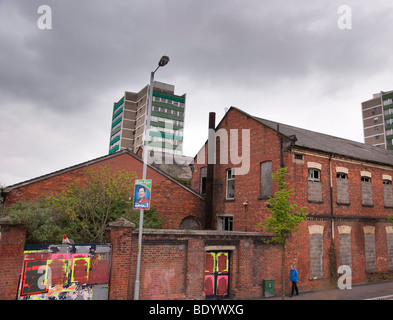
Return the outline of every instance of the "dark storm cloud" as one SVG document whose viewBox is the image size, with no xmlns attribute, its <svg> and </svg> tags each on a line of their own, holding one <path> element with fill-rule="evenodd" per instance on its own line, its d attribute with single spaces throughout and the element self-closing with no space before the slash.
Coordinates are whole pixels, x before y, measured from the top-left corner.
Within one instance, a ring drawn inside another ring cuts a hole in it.
<svg viewBox="0 0 393 320">
<path fill-rule="evenodd" d="M 79 101 L 99 90 L 141 77 L 162 52 L 171 53 L 176 64 L 174 71 L 183 72 L 199 80 L 232 82 L 271 83 L 272 78 L 304 77 L 313 72 L 332 72 L 336 75 L 348 75 L 348 71 L 356 73 L 360 66 L 372 69 L 382 61 L 378 57 L 378 47 L 375 42 L 375 29 L 368 26 L 376 21 L 383 22 L 380 18 L 381 13 L 367 15 L 367 10 L 357 10 L 362 7 L 354 2 L 353 9 L 355 27 L 346 33 L 337 28 L 337 11 L 340 1 L 298 2 L 278 1 L 154 1 L 119 1 L 49 1 L 53 14 L 53 30 L 43 31 L 36 28 L 37 10 L 42 1 L 14 1 L 25 22 L 19 37 L 8 38 L 6 55 L 12 58 L 5 71 L 8 76 L 2 79 L 2 88 L 8 93 L 15 91 L 20 95 L 21 86 L 27 90 L 26 96 L 37 96 L 43 106 L 54 107 L 53 103 L 60 93 L 68 101 L 66 106 L 57 100 L 59 110 L 76 108 Z M 369 65 L 372 58 L 375 66 Z"/>
<path fill-rule="evenodd" d="M 334 103 L 329 109 L 342 108 L 339 102 L 348 103 L 350 92 L 358 110 L 361 101 L 371 97 L 374 92 L 392 89 L 386 74 L 392 65 L 391 18 L 393 5 L 387 0 L 368 1 L 350 0 L 344 3 L 340 0 L 299 1 L 277 0 L 134 0 L 130 1 L 116 0 L 66 0 L 7 0 L 0 3 L 0 90 L 2 115 L 0 119 L 0 143 L 7 152 L 1 159 L 0 183 L 16 182 L 84 161 L 105 154 L 107 150 L 111 105 L 127 90 L 138 90 L 148 83 L 150 71 L 154 69 L 160 56 L 165 54 L 171 57 L 170 65 L 157 74 L 157 80 L 174 84 L 179 94 L 187 93 L 186 127 L 193 130 L 192 134 L 186 131 L 185 142 L 195 144 L 190 150 L 195 153 L 199 148 L 200 141 L 193 142 L 196 129 L 205 128 L 207 112 L 235 105 L 254 115 L 268 118 L 279 110 L 282 115 L 287 114 L 294 121 L 312 114 L 316 98 L 319 103 Z M 44 3 L 52 8 L 52 30 L 40 30 L 36 24 L 40 15 L 36 10 Z M 339 30 L 337 23 L 340 16 L 336 10 L 344 4 L 352 8 L 352 30 Z M 301 107 L 303 114 L 298 117 L 291 116 L 292 107 Z M 23 173 L 13 165 L 23 163 Z M 29 132 L 29 137 L 22 137 L 19 132 Z"/>
</svg>

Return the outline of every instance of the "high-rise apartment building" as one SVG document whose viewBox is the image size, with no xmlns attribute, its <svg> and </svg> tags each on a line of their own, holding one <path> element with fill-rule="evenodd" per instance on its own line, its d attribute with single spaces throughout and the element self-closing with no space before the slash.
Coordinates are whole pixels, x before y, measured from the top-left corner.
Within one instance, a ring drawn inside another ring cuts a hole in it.
<svg viewBox="0 0 393 320">
<path fill-rule="evenodd" d="M 374 94 L 372 99 L 365 101 L 361 103 L 362 109 L 364 136 L 365 143 L 371 145 L 393 150 L 393 91 L 382 92 Z"/>
<path fill-rule="evenodd" d="M 151 115 L 149 141 L 149 149 L 158 152 L 178 155 L 182 155 L 182 149 L 186 93 L 180 96 L 174 94 L 175 86 L 155 81 L 153 85 L 153 97 Z M 109 154 L 126 148 L 136 152 L 138 148 L 144 144 L 144 137 L 146 122 L 146 116 L 149 84 L 138 92 L 125 92 L 124 96 L 114 103 L 113 109 L 109 149 Z"/>
</svg>

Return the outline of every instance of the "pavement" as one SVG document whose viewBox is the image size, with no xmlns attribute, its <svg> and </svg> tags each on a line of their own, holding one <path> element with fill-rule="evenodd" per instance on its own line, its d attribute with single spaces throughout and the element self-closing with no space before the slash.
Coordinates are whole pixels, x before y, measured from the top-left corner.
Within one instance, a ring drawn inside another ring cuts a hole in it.
<svg viewBox="0 0 393 320">
<path fill-rule="evenodd" d="M 371 283 L 363 284 L 352 285 L 352 289 L 345 289 L 341 290 L 337 288 L 314 291 L 310 291 L 304 292 L 299 291 L 299 295 L 297 296 L 289 297 L 289 295 L 285 295 L 285 300 L 393 300 L 393 281 L 383 281 L 381 282 L 375 282 Z M 279 292 L 275 291 L 278 296 L 262 298 L 264 300 L 283 300 Z"/>
</svg>

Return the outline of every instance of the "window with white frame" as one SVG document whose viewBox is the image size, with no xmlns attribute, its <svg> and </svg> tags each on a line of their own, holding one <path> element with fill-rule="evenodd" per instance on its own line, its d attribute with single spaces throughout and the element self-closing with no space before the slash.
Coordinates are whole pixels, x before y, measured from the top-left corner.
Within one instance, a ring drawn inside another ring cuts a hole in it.
<svg viewBox="0 0 393 320">
<path fill-rule="evenodd" d="M 309 168 L 308 173 L 308 180 L 311 181 L 316 182 L 320 182 L 320 170 L 312 168 Z"/>
<path fill-rule="evenodd" d="M 218 230 L 233 231 L 233 215 L 225 215 L 223 216 L 218 216 Z"/>
<path fill-rule="evenodd" d="M 234 198 L 235 178 L 235 169 L 233 168 L 226 170 L 226 198 L 228 199 L 232 199 Z"/>
<path fill-rule="evenodd" d="M 322 193 L 321 172 L 321 168 L 322 168 L 321 164 L 312 162 L 308 162 L 308 198 L 309 202 L 322 203 L 323 199 Z"/>
</svg>

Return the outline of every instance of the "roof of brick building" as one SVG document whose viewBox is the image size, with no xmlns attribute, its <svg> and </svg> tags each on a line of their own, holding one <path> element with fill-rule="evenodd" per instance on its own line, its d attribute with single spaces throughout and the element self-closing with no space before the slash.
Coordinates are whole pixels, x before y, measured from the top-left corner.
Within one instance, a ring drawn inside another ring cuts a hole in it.
<svg viewBox="0 0 393 320">
<path fill-rule="evenodd" d="M 255 120 L 268 127 L 276 131 L 278 131 L 285 136 L 294 141 L 294 146 L 311 149 L 343 156 L 359 160 L 364 160 L 380 164 L 393 165 L 393 150 L 386 149 L 369 145 L 362 143 L 333 136 L 308 130 L 280 123 L 264 119 L 250 115 L 249 116 Z M 231 107 L 245 114 L 245 112 L 239 109 Z"/>
</svg>

